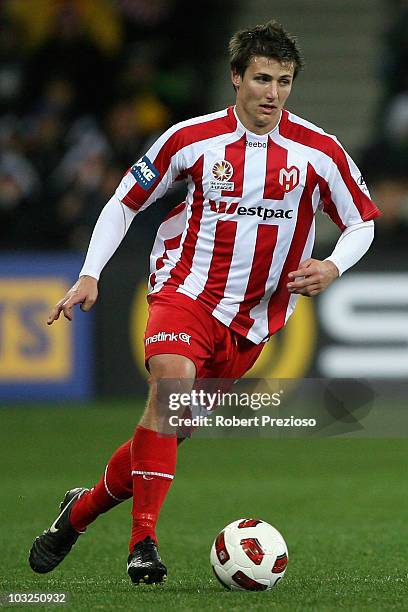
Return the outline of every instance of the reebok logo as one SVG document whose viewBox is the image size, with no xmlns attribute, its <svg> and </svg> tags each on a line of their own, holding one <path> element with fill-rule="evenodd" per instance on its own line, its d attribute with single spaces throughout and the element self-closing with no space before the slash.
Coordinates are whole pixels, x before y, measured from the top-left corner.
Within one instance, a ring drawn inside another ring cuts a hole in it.
<svg viewBox="0 0 408 612">
<path fill-rule="evenodd" d="M 191 335 L 184 332 L 177 333 L 171 332 L 173 333 L 159 332 L 158 333 L 145 339 L 145 345 L 147 346 L 152 343 L 168 341 L 176 342 L 181 341 L 186 343 L 190 346 L 190 341 Z"/>
<path fill-rule="evenodd" d="M 246 140 L 245 143 L 247 147 L 252 148 L 270 148 L 271 145 L 269 141 L 267 142 L 254 141 Z"/>
</svg>

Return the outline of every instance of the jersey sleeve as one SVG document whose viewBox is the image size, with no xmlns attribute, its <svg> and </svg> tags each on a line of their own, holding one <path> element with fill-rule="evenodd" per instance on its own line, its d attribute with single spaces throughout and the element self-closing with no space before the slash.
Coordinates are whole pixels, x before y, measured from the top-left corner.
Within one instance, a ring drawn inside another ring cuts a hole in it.
<svg viewBox="0 0 408 612">
<path fill-rule="evenodd" d="M 331 162 L 329 171 L 325 179 L 321 177 L 319 181 L 320 195 L 320 209 L 334 221 L 342 231 L 347 227 L 371 220 L 381 215 L 380 211 L 371 199 L 369 191 L 360 171 L 355 163 L 338 142 L 333 139 L 332 149 L 330 153 Z"/>
<path fill-rule="evenodd" d="M 136 212 L 143 210 L 165 194 L 175 181 L 185 171 L 185 166 L 182 151 L 183 145 L 176 125 L 166 131 L 149 149 L 139 160 L 128 169 L 116 190 L 116 195 L 120 201 Z"/>
</svg>

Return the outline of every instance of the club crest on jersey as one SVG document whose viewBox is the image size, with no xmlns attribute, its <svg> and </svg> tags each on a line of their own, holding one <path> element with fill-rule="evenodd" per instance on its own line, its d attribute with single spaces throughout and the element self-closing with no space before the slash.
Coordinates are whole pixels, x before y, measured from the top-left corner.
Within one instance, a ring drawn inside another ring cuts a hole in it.
<svg viewBox="0 0 408 612">
<path fill-rule="evenodd" d="M 299 169 L 295 166 L 291 166 L 290 168 L 282 168 L 280 169 L 278 181 L 285 193 L 288 193 L 294 189 L 299 183 L 300 177 L 300 173 Z"/>
<path fill-rule="evenodd" d="M 215 162 L 212 168 L 212 174 L 214 178 L 213 180 L 210 180 L 210 190 L 219 191 L 234 191 L 234 183 L 229 180 L 233 174 L 233 168 L 230 162 L 226 160 L 220 160 Z"/>
<path fill-rule="evenodd" d="M 137 182 L 144 190 L 148 190 L 156 181 L 159 176 L 159 172 L 145 154 L 138 162 L 137 162 L 132 166 L 130 172 L 135 178 Z"/>
</svg>

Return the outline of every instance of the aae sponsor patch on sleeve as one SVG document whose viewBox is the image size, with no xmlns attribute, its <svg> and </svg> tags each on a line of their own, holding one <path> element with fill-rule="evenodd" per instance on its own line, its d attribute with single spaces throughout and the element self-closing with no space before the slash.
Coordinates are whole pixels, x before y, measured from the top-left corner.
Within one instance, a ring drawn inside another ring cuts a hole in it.
<svg viewBox="0 0 408 612">
<path fill-rule="evenodd" d="M 137 182 L 144 190 L 148 190 L 157 180 L 159 176 L 159 172 L 145 154 L 138 162 L 136 162 L 131 168 L 131 173 L 135 178 Z"/>
</svg>

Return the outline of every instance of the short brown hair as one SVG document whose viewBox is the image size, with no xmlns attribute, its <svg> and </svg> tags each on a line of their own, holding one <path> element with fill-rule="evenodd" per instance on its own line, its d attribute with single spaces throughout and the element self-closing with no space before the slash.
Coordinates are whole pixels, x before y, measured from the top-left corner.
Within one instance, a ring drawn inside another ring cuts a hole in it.
<svg viewBox="0 0 408 612">
<path fill-rule="evenodd" d="M 294 78 L 303 67 L 303 59 L 295 38 L 286 31 L 281 24 L 274 20 L 271 20 L 264 24 L 258 25 L 253 28 L 237 31 L 231 38 L 228 47 L 230 59 L 231 70 L 243 77 L 246 70 L 249 64 L 254 57 L 261 56 L 269 58 L 275 58 L 282 63 L 292 63 L 294 66 Z"/>
</svg>

